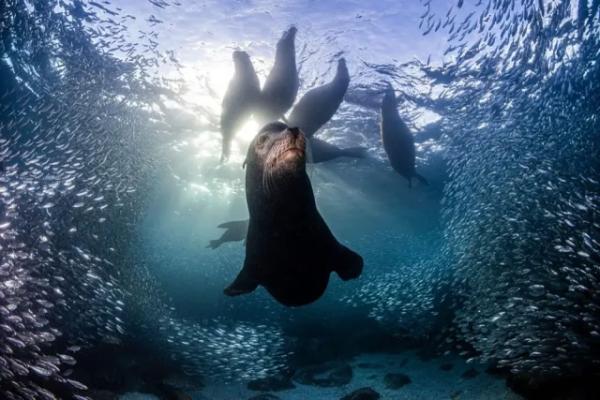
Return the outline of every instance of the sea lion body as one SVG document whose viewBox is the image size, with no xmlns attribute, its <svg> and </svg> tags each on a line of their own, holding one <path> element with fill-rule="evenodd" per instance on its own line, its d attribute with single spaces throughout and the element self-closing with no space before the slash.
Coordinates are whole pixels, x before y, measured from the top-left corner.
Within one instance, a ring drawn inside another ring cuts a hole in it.
<svg viewBox="0 0 600 400">
<path fill-rule="evenodd" d="M 242 51 L 234 51 L 233 56 L 235 71 L 234 75 L 228 86 L 227 90 L 222 103 L 222 109 L 220 123 L 223 144 L 221 159 L 223 161 L 227 159 L 230 153 L 231 142 L 235 134 L 254 111 L 260 95 L 260 84 L 258 78 L 248 54 Z"/>
<path fill-rule="evenodd" d="M 257 113 L 257 119 L 261 122 L 276 121 L 283 117 L 286 112 L 292 107 L 298 92 L 299 84 L 295 53 L 295 36 L 297 29 L 293 26 L 285 32 L 277 44 L 275 60 L 274 65 L 267 78 L 260 93 L 259 108 L 259 113 Z"/>
<path fill-rule="evenodd" d="M 417 178 L 422 184 L 427 184 L 426 180 L 416 172 L 415 165 L 415 150 L 414 137 L 400 116 L 397 109 L 397 103 L 394 91 L 390 84 L 387 86 L 381 107 L 381 135 L 384 149 L 394 170 L 406 178 L 409 182 L 409 188 L 412 184 L 412 178 Z"/>
<path fill-rule="evenodd" d="M 345 59 L 341 58 L 338 62 L 337 71 L 333 80 L 326 84 L 308 91 L 293 108 L 287 120 L 289 125 L 298 127 L 310 138 L 325 124 L 333 117 L 343 100 L 349 84 L 350 79 Z"/>
<path fill-rule="evenodd" d="M 317 210 L 311 184 L 305 168 L 305 136 L 296 128 L 288 128 L 284 123 L 271 123 L 264 127 L 250 145 L 246 162 L 246 194 L 250 218 L 246 242 L 246 255 L 243 268 L 233 283 L 225 290 L 225 294 L 233 296 L 251 292 L 259 285 L 263 285 L 275 299 L 286 306 L 299 306 L 311 303 L 318 299 L 326 289 L 331 271 L 336 271 L 344 281 L 358 277 L 362 271 L 363 261 L 360 256 L 338 242 Z"/>
</svg>

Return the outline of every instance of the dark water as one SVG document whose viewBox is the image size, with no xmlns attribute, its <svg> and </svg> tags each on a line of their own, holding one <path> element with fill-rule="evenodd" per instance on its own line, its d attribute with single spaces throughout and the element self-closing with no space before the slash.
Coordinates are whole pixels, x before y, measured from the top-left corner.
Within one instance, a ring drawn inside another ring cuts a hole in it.
<svg viewBox="0 0 600 400">
<path fill-rule="evenodd" d="M 250 399 L 339 399 L 366 386 L 361 398 L 406 399 L 599 399 L 597 377 L 600 370 L 600 234 L 599 216 L 600 0 L 519 0 L 335 2 L 202 1 L 1 1 L 0 11 L 0 399 Z M 319 210 L 338 239 L 364 257 L 362 277 L 345 283 L 333 276 L 324 297 L 307 306 L 287 309 L 262 289 L 235 299 L 222 294 L 244 261 L 244 244 L 236 241 L 211 250 L 205 246 L 220 235 L 219 223 L 248 218 L 242 165 L 248 145 L 260 127 L 251 119 L 234 138 L 230 160 L 220 163 L 220 104 L 233 70 L 230 53 L 237 48 L 249 53 L 262 82 L 270 71 L 278 38 L 292 25 L 297 26 L 296 53 L 300 82 L 299 98 L 310 89 L 331 80 L 339 57 L 346 58 L 351 80 L 342 105 L 316 136 L 341 147 L 364 146 L 368 156 L 363 159 L 342 158 L 307 167 Z M 379 108 L 386 81 L 395 86 L 399 113 L 415 136 L 417 169 L 431 184 L 411 187 L 390 166 L 379 135 Z"/>
</svg>

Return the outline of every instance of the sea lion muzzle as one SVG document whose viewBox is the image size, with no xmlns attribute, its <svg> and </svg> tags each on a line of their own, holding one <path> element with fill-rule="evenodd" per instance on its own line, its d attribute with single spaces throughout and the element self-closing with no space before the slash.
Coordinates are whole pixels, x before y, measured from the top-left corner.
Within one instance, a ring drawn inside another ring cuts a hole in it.
<svg viewBox="0 0 600 400">
<path fill-rule="evenodd" d="M 267 164 L 269 167 L 278 169 L 284 167 L 289 170 L 290 166 L 293 169 L 297 168 L 302 170 L 305 168 L 306 140 L 304 135 L 300 129 L 296 127 L 286 129 L 282 132 L 282 136 L 271 150 L 273 163 L 271 165 Z"/>
</svg>

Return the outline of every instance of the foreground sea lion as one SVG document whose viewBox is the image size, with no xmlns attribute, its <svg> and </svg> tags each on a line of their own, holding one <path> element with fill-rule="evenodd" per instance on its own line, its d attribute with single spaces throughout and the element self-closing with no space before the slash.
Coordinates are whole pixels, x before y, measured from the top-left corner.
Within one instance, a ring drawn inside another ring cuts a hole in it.
<svg viewBox="0 0 600 400">
<path fill-rule="evenodd" d="M 313 192 L 306 170 L 306 138 L 300 130 L 275 121 L 263 127 L 249 146 L 246 162 L 246 195 L 250 218 L 246 242 L 246 255 L 243 268 L 233 283 L 223 291 L 226 295 L 233 296 L 249 293 L 262 284 L 278 302 L 288 306 L 301 306 L 315 301 L 323 294 L 327 286 L 330 273 L 335 270 L 342 280 L 354 279 L 361 274 L 363 263 L 362 257 L 338 242 L 317 210 Z"/>
<path fill-rule="evenodd" d="M 240 51 L 233 51 L 233 58 L 235 70 L 234 76 L 229 84 L 222 103 L 222 110 L 220 119 L 220 123 L 222 138 L 222 150 L 221 161 L 225 161 L 229 156 L 230 152 L 231 142 L 235 134 L 242 126 L 251 115 L 255 108 L 260 95 L 260 86 L 258 78 L 249 56 L 246 52 Z"/>
<path fill-rule="evenodd" d="M 415 171 L 415 150 L 414 137 L 400 116 L 397 109 L 397 102 L 393 87 L 388 83 L 381 106 L 381 135 L 384 149 L 387 154 L 391 165 L 396 172 L 408 179 L 410 188 L 412 185 L 412 178 L 418 179 L 422 184 L 427 185 L 428 183 L 426 179 Z"/>
<path fill-rule="evenodd" d="M 350 81 L 348 70 L 346 64 L 345 59 L 341 58 L 338 62 L 336 75 L 332 81 L 324 85 L 309 90 L 299 101 L 292 110 L 287 120 L 289 125 L 299 127 L 307 137 L 311 138 L 317 131 L 333 117 L 343 100 Z"/>
</svg>

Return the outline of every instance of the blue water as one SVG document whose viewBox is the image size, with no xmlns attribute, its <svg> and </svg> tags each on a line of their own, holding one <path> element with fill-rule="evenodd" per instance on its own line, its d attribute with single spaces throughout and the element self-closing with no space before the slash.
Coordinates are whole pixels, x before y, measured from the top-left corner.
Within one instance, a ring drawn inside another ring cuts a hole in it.
<svg viewBox="0 0 600 400">
<path fill-rule="evenodd" d="M 600 362 L 599 109 L 600 0 L 356 1 L 57 1 L 5 1 L 0 10 L 0 395 L 7 399 L 159 398 L 226 399 L 340 399 L 365 386 L 385 399 L 473 398 L 597 398 L 600 390 L 594 381 Z M 272 67 L 277 39 L 292 25 L 298 29 L 295 48 L 300 84 L 298 96 L 333 79 L 339 57 L 346 58 L 351 82 L 337 113 L 315 136 L 340 147 L 364 146 L 366 158 L 343 158 L 307 166 L 318 209 L 339 241 L 363 256 L 364 270 L 359 279 L 343 282 L 334 273 L 323 297 L 309 305 L 292 309 L 277 303 L 263 288 L 233 299 L 222 294 L 244 264 L 245 248 L 243 242 L 226 243 L 215 250 L 206 246 L 221 235 L 220 223 L 247 218 L 243 161 L 260 124 L 250 117 L 234 138 L 230 159 L 221 163 L 220 106 L 233 72 L 232 51 L 247 51 L 262 83 Z M 416 170 L 428 179 L 429 186 L 409 183 L 391 167 L 380 137 L 380 104 L 387 81 L 396 89 L 398 112 L 415 138 Z"/>
</svg>

